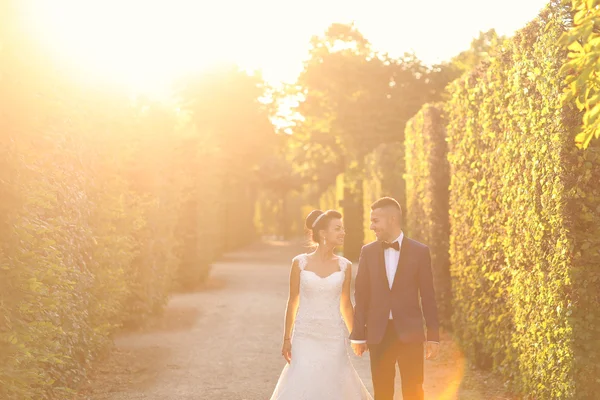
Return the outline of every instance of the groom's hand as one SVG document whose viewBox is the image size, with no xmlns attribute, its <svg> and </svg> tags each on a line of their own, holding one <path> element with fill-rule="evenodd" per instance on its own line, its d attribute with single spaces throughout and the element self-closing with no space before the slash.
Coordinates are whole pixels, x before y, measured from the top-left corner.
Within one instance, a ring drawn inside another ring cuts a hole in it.
<svg viewBox="0 0 600 400">
<path fill-rule="evenodd" d="M 368 348 L 366 343 L 351 343 L 351 346 L 354 352 L 357 356 L 362 356 L 363 353 L 366 352 Z"/>
<path fill-rule="evenodd" d="M 440 344 L 437 342 L 428 341 L 426 344 L 426 359 L 428 360 L 432 360 L 436 359 L 439 353 L 439 350 Z"/>
</svg>

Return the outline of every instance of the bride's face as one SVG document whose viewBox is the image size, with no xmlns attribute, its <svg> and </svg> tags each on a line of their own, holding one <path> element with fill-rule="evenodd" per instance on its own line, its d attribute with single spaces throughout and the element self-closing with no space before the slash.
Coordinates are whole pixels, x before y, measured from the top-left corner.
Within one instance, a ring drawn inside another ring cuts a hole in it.
<svg viewBox="0 0 600 400">
<path fill-rule="evenodd" d="M 344 242 L 345 232 L 342 220 L 340 219 L 334 219 L 330 221 L 327 229 L 321 232 L 322 236 L 326 241 L 327 245 L 341 246 Z"/>
</svg>

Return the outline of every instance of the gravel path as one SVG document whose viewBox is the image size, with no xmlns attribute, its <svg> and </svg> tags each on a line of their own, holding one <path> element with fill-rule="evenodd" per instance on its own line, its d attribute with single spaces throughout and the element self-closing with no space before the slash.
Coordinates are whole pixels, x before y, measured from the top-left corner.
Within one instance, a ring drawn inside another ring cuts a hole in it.
<svg viewBox="0 0 600 400">
<path fill-rule="evenodd" d="M 306 250 L 297 244 L 272 242 L 257 244 L 229 255 L 215 265 L 212 275 L 213 288 L 196 293 L 182 294 L 173 297 L 157 326 L 146 331 L 121 335 L 117 340 L 113 360 L 104 366 L 96 380 L 104 382 L 89 392 L 86 398 L 96 400 L 130 400 L 137 399 L 170 400 L 268 400 L 285 362 L 280 355 L 280 341 L 282 334 L 283 316 L 287 295 L 290 258 Z M 426 398 L 431 399 L 456 399 L 456 389 L 461 378 L 461 360 L 446 350 L 437 362 L 426 362 Z M 353 363 L 367 387 L 372 392 L 368 356 L 361 358 L 352 355 Z M 482 398 L 477 396 L 459 396 L 463 398 Z M 397 399 L 402 399 L 398 389 Z"/>
</svg>

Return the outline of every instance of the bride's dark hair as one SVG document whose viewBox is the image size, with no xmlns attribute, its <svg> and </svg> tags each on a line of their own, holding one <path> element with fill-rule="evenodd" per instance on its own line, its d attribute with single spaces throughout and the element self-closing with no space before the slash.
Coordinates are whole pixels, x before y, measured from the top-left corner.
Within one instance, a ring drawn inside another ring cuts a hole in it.
<svg viewBox="0 0 600 400">
<path fill-rule="evenodd" d="M 313 210 L 307 217 L 305 223 L 306 227 L 311 233 L 312 237 L 312 241 L 316 243 L 320 243 L 321 239 L 319 233 L 320 230 L 326 229 L 330 221 L 334 219 L 342 219 L 342 214 L 337 211 L 333 210 L 329 210 L 325 212 L 318 210 Z"/>
</svg>

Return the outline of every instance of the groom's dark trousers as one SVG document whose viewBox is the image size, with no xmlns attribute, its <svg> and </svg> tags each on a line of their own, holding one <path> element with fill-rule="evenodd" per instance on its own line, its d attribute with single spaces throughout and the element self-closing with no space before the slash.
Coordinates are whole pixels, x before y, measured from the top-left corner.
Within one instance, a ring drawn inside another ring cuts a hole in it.
<svg viewBox="0 0 600 400">
<path fill-rule="evenodd" d="M 410 400 L 424 400 L 423 383 L 424 375 L 423 371 L 424 365 L 424 348 L 423 343 L 405 343 L 400 341 L 395 331 L 394 325 L 390 322 L 387 327 L 382 343 L 369 345 L 371 369 L 375 398 L 375 400 L 393 400 L 394 394 L 394 385 L 396 369 L 396 365 L 398 365 L 401 380 L 403 399 Z"/>
<path fill-rule="evenodd" d="M 375 242 L 365 245 L 361 252 L 355 286 L 355 303 L 354 324 L 350 338 L 354 341 L 366 341 L 369 349 L 375 400 L 392 400 L 394 392 L 394 379 L 397 364 L 399 368 L 404 400 L 420 400 L 424 398 L 423 390 L 424 344 L 426 340 L 439 342 L 439 327 L 431 267 L 431 259 L 428 247 L 404 236 L 401 244 L 399 259 L 393 282 L 388 282 L 383 248 L 381 242 Z M 423 321 L 425 319 L 426 333 Z"/>
</svg>

